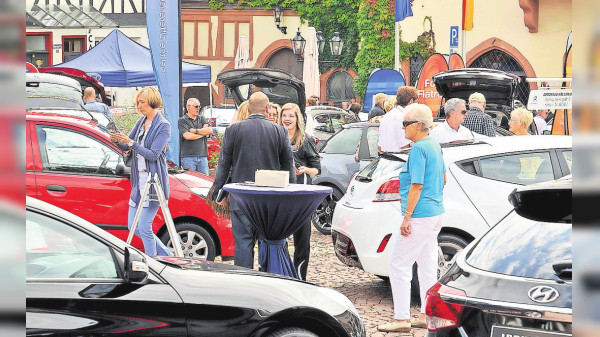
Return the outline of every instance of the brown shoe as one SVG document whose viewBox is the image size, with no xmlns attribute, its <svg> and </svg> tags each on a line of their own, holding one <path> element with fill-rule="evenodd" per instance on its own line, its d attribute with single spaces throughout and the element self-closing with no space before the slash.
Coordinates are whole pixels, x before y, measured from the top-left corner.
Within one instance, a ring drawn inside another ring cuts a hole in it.
<svg viewBox="0 0 600 337">
<path fill-rule="evenodd" d="M 427 328 L 427 323 L 425 319 L 417 318 L 415 318 L 410 321 L 412 328 Z"/>
<path fill-rule="evenodd" d="M 392 321 L 378 326 L 376 330 L 383 332 L 410 332 L 411 330 L 411 323 L 408 321 Z"/>
</svg>

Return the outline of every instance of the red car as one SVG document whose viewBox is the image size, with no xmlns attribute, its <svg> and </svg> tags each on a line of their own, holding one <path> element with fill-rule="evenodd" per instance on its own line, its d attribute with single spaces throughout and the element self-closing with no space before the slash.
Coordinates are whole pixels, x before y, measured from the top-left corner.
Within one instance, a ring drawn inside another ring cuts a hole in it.
<svg viewBox="0 0 600 337">
<path fill-rule="evenodd" d="M 93 223 L 125 241 L 128 234 L 127 222 L 128 202 L 131 189 L 128 170 L 123 163 L 122 152 L 110 140 L 107 131 L 95 122 L 87 119 L 50 113 L 30 112 L 26 116 L 26 194 L 59 207 L 77 215 Z M 177 231 L 180 235 L 185 256 L 193 256 L 211 260 L 220 255 L 225 259 L 232 257 L 234 253 L 234 245 L 230 221 L 217 216 L 205 202 L 205 196 L 212 183 L 212 178 L 193 171 L 187 172 L 172 170 L 169 175 L 170 189 L 169 206 Z M 154 231 L 168 246 L 172 247 L 162 214 L 159 210 L 153 224 Z M 133 245 L 138 248 L 144 247 L 141 240 L 134 236 Z"/>
</svg>

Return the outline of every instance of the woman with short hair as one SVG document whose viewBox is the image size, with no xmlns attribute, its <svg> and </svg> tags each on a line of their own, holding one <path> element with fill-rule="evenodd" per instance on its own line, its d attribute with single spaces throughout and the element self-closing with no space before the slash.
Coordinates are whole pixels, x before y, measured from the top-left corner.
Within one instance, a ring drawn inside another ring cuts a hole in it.
<svg viewBox="0 0 600 337">
<path fill-rule="evenodd" d="M 529 135 L 528 130 L 529 126 L 533 121 L 533 114 L 525 108 L 521 107 L 512 111 L 509 123 L 509 131 L 513 132 L 516 135 Z"/>
<path fill-rule="evenodd" d="M 396 237 L 390 260 L 390 281 L 393 295 L 394 311 L 394 320 L 379 326 L 377 330 L 387 332 L 408 332 L 413 328 L 426 328 L 425 315 L 425 299 L 427 290 L 437 282 L 438 243 L 437 237 L 442 225 L 443 203 L 443 189 L 446 181 L 445 168 L 440 145 L 427 135 L 433 124 L 432 111 L 427 105 L 414 103 L 405 108 L 403 125 L 405 137 L 413 142 L 407 161 L 399 174 L 400 186 L 399 191 L 403 216 L 399 235 L 392 235 Z M 410 302 L 412 266 L 417 261 L 421 300 L 421 313 L 418 319 L 410 320 Z"/>
<path fill-rule="evenodd" d="M 119 148 L 126 151 L 131 151 L 131 175 L 130 179 L 132 188 L 129 201 L 128 226 L 131 230 L 134 217 L 138 208 L 142 207 L 135 233 L 142 240 L 146 255 L 161 255 L 172 256 L 172 253 L 153 232 L 152 223 L 160 205 L 158 201 L 150 201 L 142 195 L 149 177 L 157 173 L 165 198 L 169 199 L 169 180 L 166 159 L 166 148 L 170 136 L 171 126 L 167 119 L 156 110 L 162 106 L 162 101 L 159 91 L 153 87 L 145 87 L 136 94 L 136 108 L 142 115 L 138 120 L 128 136 L 121 133 L 110 133 L 111 141 L 116 142 Z M 156 194 L 155 188 L 151 186 L 148 195 Z"/>
</svg>

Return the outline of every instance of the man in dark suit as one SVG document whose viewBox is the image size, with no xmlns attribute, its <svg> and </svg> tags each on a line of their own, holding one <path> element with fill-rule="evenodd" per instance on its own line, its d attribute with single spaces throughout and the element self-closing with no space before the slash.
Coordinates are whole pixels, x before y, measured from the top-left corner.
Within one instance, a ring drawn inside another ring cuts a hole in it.
<svg viewBox="0 0 600 337">
<path fill-rule="evenodd" d="M 215 191 L 219 191 L 225 183 L 231 171 L 231 182 L 255 181 L 255 171 L 261 169 L 272 170 L 289 170 L 290 183 L 295 183 L 296 176 L 293 159 L 293 154 L 287 132 L 283 127 L 269 121 L 266 116 L 268 112 L 268 98 L 263 92 L 256 92 L 249 98 L 249 111 L 250 115 L 247 119 L 233 124 L 227 127 L 224 137 L 219 159 L 215 182 Z M 256 234 L 249 220 L 231 197 L 230 202 L 231 217 L 235 248 L 235 254 L 234 261 L 235 265 L 249 268 L 253 268 L 254 254 L 254 247 L 256 243 Z"/>
</svg>

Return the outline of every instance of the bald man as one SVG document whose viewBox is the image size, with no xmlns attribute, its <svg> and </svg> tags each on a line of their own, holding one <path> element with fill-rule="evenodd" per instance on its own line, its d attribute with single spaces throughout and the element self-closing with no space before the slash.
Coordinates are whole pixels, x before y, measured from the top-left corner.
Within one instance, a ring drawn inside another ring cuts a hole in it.
<svg viewBox="0 0 600 337">
<path fill-rule="evenodd" d="M 218 167 L 214 184 L 214 190 L 219 191 L 227 181 L 230 174 L 232 183 L 250 181 L 254 182 L 256 169 L 273 170 L 289 170 L 289 183 L 295 183 L 296 177 L 293 159 L 293 155 L 287 131 L 284 127 L 271 122 L 267 118 L 269 103 L 268 97 L 263 92 L 257 92 L 252 94 L 249 100 L 249 117 L 245 120 L 234 123 L 227 127 L 224 136 L 218 163 Z M 235 246 L 234 264 L 238 266 L 253 268 L 254 252 L 257 236 L 250 222 L 231 197 L 230 204 L 232 228 Z"/>
<path fill-rule="evenodd" d="M 84 96 L 83 96 L 85 104 L 84 107 L 88 110 L 92 110 L 97 111 L 103 113 L 107 117 L 109 121 L 115 121 L 109 108 L 106 104 L 96 101 L 96 93 L 94 87 L 87 87 L 84 91 Z"/>
</svg>

